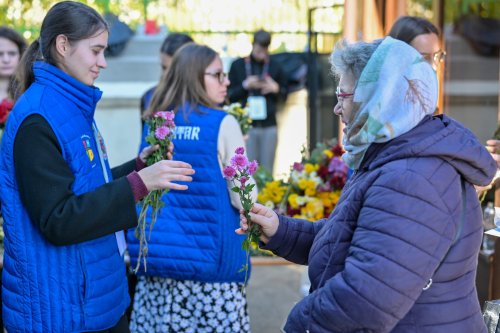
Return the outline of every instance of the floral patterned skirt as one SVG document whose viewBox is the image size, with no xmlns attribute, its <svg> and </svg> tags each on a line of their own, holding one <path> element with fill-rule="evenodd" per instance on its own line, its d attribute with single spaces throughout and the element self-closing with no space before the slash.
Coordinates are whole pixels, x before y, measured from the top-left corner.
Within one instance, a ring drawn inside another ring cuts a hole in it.
<svg viewBox="0 0 500 333">
<path fill-rule="evenodd" d="M 130 326 L 131 333 L 153 332 L 172 333 L 250 333 L 250 327 L 246 299 L 241 290 L 242 283 L 207 283 L 195 281 L 187 281 L 158 277 L 148 277 L 140 276 L 137 283 Z"/>
</svg>

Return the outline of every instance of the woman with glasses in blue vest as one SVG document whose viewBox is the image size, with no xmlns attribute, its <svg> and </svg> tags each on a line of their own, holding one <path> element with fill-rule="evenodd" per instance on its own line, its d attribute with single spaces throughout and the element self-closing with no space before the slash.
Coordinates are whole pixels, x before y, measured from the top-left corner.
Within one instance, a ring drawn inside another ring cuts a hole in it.
<svg viewBox="0 0 500 333">
<path fill-rule="evenodd" d="M 243 237 L 233 233 L 239 224 L 239 195 L 231 191 L 232 185 L 223 178 L 222 167 L 230 164 L 236 148 L 244 146 L 244 139 L 237 120 L 219 108 L 226 98 L 229 81 L 224 72 L 221 59 L 215 51 L 206 46 L 189 43 L 176 51 L 169 69 L 162 78 L 146 113 L 146 117 L 159 110 L 174 110 L 176 127 L 174 142 L 174 158 L 188 162 L 197 170 L 188 191 L 180 192 L 171 191 L 163 198 L 165 205 L 160 212 L 148 241 L 147 272 L 142 265 L 139 271 L 130 328 L 132 332 L 159 332 L 164 333 L 205 332 L 244 333 L 250 330 L 245 295 L 242 291 L 245 275 L 241 269 L 245 261 L 245 253 L 242 249 Z M 139 249 L 133 230 L 128 231 L 129 250 L 132 266 L 136 266 Z M 147 136 L 147 127 L 142 136 Z"/>
<path fill-rule="evenodd" d="M 39 38 L 33 42 L 22 58 L 18 73 L 18 87 L 21 94 L 9 117 L 2 140 L 0 166 L 0 194 L 4 219 L 5 244 L 2 293 L 4 326 L 10 332 L 129 332 L 125 311 L 130 303 L 123 256 L 125 241 L 123 230 L 138 225 L 135 204 L 151 190 L 166 188 L 184 190 L 188 187 L 172 181 L 189 181 L 194 171 L 189 164 L 177 161 L 163 161 L 145 168 L 144 159 L 156 148 L 148 146 L 137 159 L 111 169 L 109 165 L 105 145 L 94 120 L 94 112 L 102 92 L 93 85 L 101 70 L 107 67 L 104 55 L 108 39 L 108 25 L 95 10 L 81 3 L 65 1 L 56 4 L 49 10 L 42 24 Z"/>
<path fill-rule="evenodd" d="M 389 36 L 402 41 L 414 47 L 431 66 L 436 71 L 438 68 L 440 63 L 444 61 L 446 53 L 441 47 L 440 36 L 439 29 L 431 22 L 423 18 L 412 16 L 402 16 L 394 23 L 388 35 Z"/>
</svg>

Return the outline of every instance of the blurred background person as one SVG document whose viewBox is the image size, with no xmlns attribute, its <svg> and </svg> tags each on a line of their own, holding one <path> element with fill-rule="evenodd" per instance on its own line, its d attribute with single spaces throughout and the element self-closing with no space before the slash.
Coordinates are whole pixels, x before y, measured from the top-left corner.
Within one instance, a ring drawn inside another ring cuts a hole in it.
<svg viewBox="0 0 500 333">
<path fill-rule="evenodd" d="M 170 192 L 163 197 L 165 204 L 159 214 L 148 243 L 147 271 L 141 266 L 136 287 L 130 328 L 132 332 L 165 332 L 176 333 L 199 332 L 214 332 L 237 333 L 250 331 L 246 298 L 242 290 L 245 274 L 241 269 L 246 260 L 242 245 L 243 238 L 234 233 L 239 221 L 238 210 L 241 206 L 239 196 L 231 190 L 234 185 L 224 179 L 222 172 L 223 166 L 231 164 L 236 148 L 244 146 L 243 136 L 237 120 L 220 108 L 226 97 L 229 82 L 218 54 L 209 47 L 190 43 L 179 49 L 175 54 L 169 69 L 160 81 L 145 116 L 150 116 L 158 110 L 175 110 L 174 157 L 192 164 L 197 171 L 187 193 Z M 129 230 L 127 234 L 132 267 L 136 265 L 140 244 L 134 235 L 134 230 Z M 147 130 L 143 133 L 142 145 L 148 145 L 145 141 Z M 254 187 L 253 196 L 257 194 Z"/>
<path fill-rule="evenodd" d="M 22 36 L 14 30 L 5 26 L 1 26 L 0 29 L 0 126 L 3 127 L 9 112 L 12 108 L 16 87 L 14 78 L 16 69 L 25 50 L 27 45 L 26 42 Z"/>
<path fill-rule="evenodd" d="M 161 75 L 162 77 L 165 72 L 171 64 L 173 55 L 179 48 L 188 43 L 193 42 L 193 39 L 189 36 L 185 34 L 179 33 L 170 33 L 164 40 L 161 46 L 160 51 Z M 145 92 L 141 98 L 140 107 L 142 124 L 144 128 L 144 120 L 142 117 L 150 103 L 155 90 L 157 86 L 154 86 Z"/>
<path fill-rule="evenodd" d="M 440 41 L 440 33 L 437 27 L 429 21 L 423 18 L 412 16 L 402 16 L 394 23 L 388 35 L 394 38 L 405 42 L 414 47 L 433 68 L 436 71 L 439 65 L 444 59 L 447 53 L 442 49 Z"/>
<path fill-rule="evenodd" d="M 253 120 L 252 127 L 248 134 L 247 147 L 249 159 L 256 160 L 267 170 L 272 173 L 274 164 L 277 141 L 277 129 L 276 114 L 278 110 L 278 101 L 286 99 L 287 91 L 287 78 L 280 64 L 269 56 L 269 46 L 271 42 L 271 35 L 267 31 L 259 30 L 254 33 L 251 55 L 236 60 L 231 64 L 229 75 L 230 84 L 229 89 L 229 99 L 231 103 L 236 102 L 249 106 L 250 116 Z"/>
</svg>

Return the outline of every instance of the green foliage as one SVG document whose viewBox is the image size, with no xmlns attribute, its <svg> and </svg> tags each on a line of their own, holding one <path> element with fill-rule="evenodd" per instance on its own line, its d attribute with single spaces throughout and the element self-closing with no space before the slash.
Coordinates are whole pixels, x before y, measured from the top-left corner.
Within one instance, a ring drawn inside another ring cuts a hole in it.
<svg viewBox="0 0 500 333">
<path fill-rule="evenodd" d="M 273 177 L 271 173 L 262 166 L 259 166 L 256 172 L 253 176 L 253 177 L 256 182 L 257 188 L 260 189 L 264 188 L 266 183 L 273 181 Z"/>
<path fill-rule="evenodd" d="M 134 233 L 136 238 L 139 239 L 139 255 L 135 271 L 136 274 L 140 267 L 142 257 L 145 272 L 147 269 L 147 263 L 146 259 L 148 251 L 148 241 L 149 239 L 146 235 L 146 227 L 149 222 L 149 238 L 156 221 L 160 210 L 165 204 L 161 197 L 168 192 L 168 188 L 150 191 L 141 202 L 142 206 L 139 214 L 138 223 Z M 145 140 L 152 146 L 158 146 L 158 149 L 149 154 L 146 158 L 146 164 L 150 166 L 160 161 L 164 160 L 170 150 L 171 141 L 174 132 L 175 124 L 173 120 L 175 116 L 173 112 L 157 112 L 147 120 L 149 132 Z M 168 130 L 164 137 L 156 133 L 157 130 L 166 129 Z"/>
<path fill-rule="evenodd" d="M 303 49 L 307 42 L 307 8 L 324 5 L 324 0 L 285 0 L 279 1 L 255 0 L 248 2 L 225 0 L 204 1 L 200 0 L 141 0 L 82 0 L 81 2 L 93 7 L 102 14 L 109 12 L 116 14 L 120 20 L 134 29 L 148 19 L 156 20 L 159 25 L 165 25 L 169 31 L 190 33 L 197 42 L 209 45 L 216 49 L 235 56 L 246 55 L 250 48 L 252 32 L 260 28 L 264 28 L 272 32 L 284 32 L 274 34 L 271 51 L 279 49 L 290 51 L 298 51 Z M 12 27 L 24 35 L 27 40 L 32 41 L 38 37 L 41 24 L 46 12 L 58 1 L 54 0 L 0 0 L 0 23 Z M 330 52 L 335 41 L 341 35 L 343 10 L 342 6 L 338 6 L 333 9 L 317 10 L 313 28 L 317 31 L 322 31 L 327 38 L 321 38 L 317 48 L 322 52 Z"/>
</svg>

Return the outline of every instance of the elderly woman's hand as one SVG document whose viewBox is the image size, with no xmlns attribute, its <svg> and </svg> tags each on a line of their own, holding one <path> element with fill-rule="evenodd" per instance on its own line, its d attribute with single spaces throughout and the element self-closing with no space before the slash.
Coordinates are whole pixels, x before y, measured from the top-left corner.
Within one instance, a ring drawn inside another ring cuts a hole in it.
<svg viewBox="0 0 500 333">
<path fill-rule="evenodd" d="M 255 203 L 252 208 L 250 212 L 250 216 L 251 222 L 256 224 L 260 226 L 261 234 L 260 240 L 264 243 L 267 243 L 271 237 L 275 235 L 278 229 L 279 221 L 277 214 L 272 210 L 260 204 Z M 243 209 L 240 212 L 240 228 L 236 229 L 236 233 L 242 235 L 247 231 L 248 227 L 247 220 L 243 213 Z"/>
</svg>

